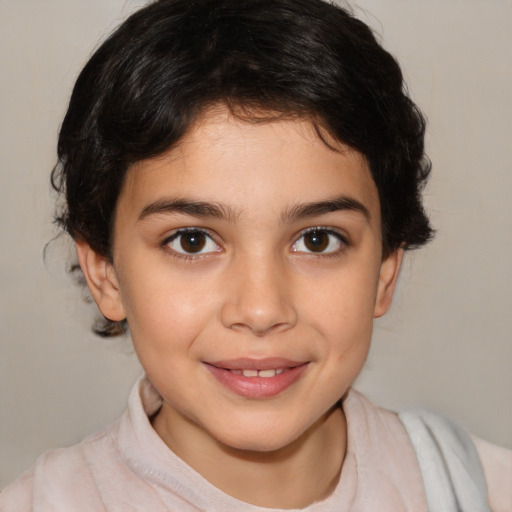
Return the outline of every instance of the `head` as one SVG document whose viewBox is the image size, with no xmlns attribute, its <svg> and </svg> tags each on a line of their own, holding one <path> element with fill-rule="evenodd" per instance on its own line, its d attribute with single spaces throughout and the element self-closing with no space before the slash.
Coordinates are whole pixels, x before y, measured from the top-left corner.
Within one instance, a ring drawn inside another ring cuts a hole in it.
<svg viewBox="0 0 512 512">
<path fill-rule="evenodd" d="M 111 259 L 116 205 L 127 171 L 136 163 L 163 153 L 179 143 L 203 112 L 212 105 L 223 104 L 236 116 L 249 122 L 262 123 L 278 119 L 308 119 L 317 131 L 358 151 L 367 161 L 379 195 L 382 223 L 382 248 L 384 256 L 400 247 L 410 249 L 424 244 L 432 234 L 422 207 L 420 193 L 429 172 L 429 164 L 424 155 L 424 119 L 406 93 L 400 69 L 394 58 L 381 47 L 368 27 L 345 10 L 320 0 L 250 0 L 242 3 L 235 0 L 163 0 L 153 2 L 130 17 L 96 51 L 79 76 L 61 129 L 58 147 L 59 163 L 53 173 L 53 185 L 66 197 L 57 221 L 76 239 L 84 240 L 100 255 Z M 124 332 L 124 324 L 107 320 L 96 330 L 104 336 Z"/>
<path fill-rule="evenodd" d="M 120 334 L 127 322 L 142 366 L 164 398 L 164 417 L 188 438 L 205 434 L 237 449 L 274 450 L 286 445 L 317 424 L 355 379 L 366 357 L 374 319 L 389 308 L 403 250 L 418 247 L 432 234 L 419 197 L 430 168 L 423 151 L 424 119 L 406 94 L 399 65 L 378 43 L 369 28 L 346 11 L 321 0 L 159 0 L 134 14 L 94 53 L 77 80 L 59 138 L 59 163 L 53 174 L 54 185 L 66 198 L 58 220 L 77 242 L 79 260 L 93 296 L 107 320 L 97 331 L 104 335 Z M 249 382 L 241 371 L 275 373 Z"/>
</svg>

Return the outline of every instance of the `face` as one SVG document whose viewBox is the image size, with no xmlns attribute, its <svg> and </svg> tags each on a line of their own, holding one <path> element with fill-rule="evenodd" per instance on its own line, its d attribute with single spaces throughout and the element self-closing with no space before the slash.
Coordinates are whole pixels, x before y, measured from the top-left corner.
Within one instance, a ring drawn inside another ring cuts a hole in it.
<svg viewBox="0 0 512 512">
<path fill-rule="evenodd" d="M 206 113 L 176 148 L 159 157 L 141 162 L 129 170 L 116 209 L 112 265 L 79 244 L 79 257 L 94 296 L 104 315 L 116 321 L 127 317 L 135 349 L 146 374 L 165 400 L 159 416 L 172 426 L 176 444 L 194 438 L 210 439 L 236 449 L 268 451 L 285 447 L 318 422 L 344 394 L 359 373 L 368 353 L 374 317 L 383 314 L 389 305 L 399 265 L 397 252 L 382 262 L 381 226 L 378 194 L 364 157 L 339 143 L 335 152 L 320 141 L 309 121 L 288 121 L 253 124 L 234 119 L 221 109 Z"/>
</svg>

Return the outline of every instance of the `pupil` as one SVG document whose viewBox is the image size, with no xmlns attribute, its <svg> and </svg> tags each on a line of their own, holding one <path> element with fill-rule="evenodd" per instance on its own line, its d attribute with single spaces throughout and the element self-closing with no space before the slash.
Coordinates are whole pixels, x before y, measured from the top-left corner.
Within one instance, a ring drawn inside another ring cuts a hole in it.
<svg viewBox="0 0 512 512">
<path fill-rule="evenodd" d="M 326 249 L 328 245 L 329 241 L 328 235 L 326 233 L 317 231 L 318 232 L 312 232 L 306 235 L 305 242 L 306 247 L 310 250 L 316 252 L 320 252 Z"/>
<path fill-rule="evenodd" d="M 190 253 L 196 253 L 200 251 L 204 248 L 206 242 L 206 238 L 204 234 L 199 232 L 191 232 L 182 235 L 180 243 L 183 250 Z"/>
</svg>

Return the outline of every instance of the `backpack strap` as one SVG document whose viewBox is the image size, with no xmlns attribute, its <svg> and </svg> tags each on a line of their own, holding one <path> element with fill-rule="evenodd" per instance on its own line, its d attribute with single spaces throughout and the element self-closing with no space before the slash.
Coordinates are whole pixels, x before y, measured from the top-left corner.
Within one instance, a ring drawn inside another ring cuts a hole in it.
<svg viewBox="0 0 512 512">
<path fill-rule="evenodd" d="M 473 442 L 467 432 L 450 420 L 442 416 L 423 410 L 409 410 L 399 413 L 399 417 L 408 433 L 417 456 L 425 488 L 429 512 L 490 512 L 487 494 L 487 487 L 479 456 Z"/>
</svg>

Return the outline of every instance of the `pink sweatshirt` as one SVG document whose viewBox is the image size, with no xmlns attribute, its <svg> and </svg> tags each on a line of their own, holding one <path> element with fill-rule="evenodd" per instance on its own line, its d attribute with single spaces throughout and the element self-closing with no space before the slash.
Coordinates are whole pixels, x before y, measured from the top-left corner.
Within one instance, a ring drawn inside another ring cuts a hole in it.
<svg viewBox="0 0 512 512">
<path fill-rule="evenodd" d="M 86 512 L 177 511 L 260 512 L 277 510 L 248 505 L 224 493 L 206 480 L 172 452 L 153 430 L 148 418 L 161 405 L 161 398 L 145 377 L 134 386 L 130 396 L 128 408 L 117 422 L 73 447 L 50 451 L 42 455 L 33 467 L 0 494 L 0 511 L 5 512 Z M 347 451 L 338 485 L 329 497 L 304 509 L 313 512 L 327 511 L 336 512 L 427 512 L 426 500 L 416 456 L 403 426 L 396 414 L 376 407 L 352 389 L 343 402 L 348 426 Z M 488 483 L 492 510 L 498 512 L 512 512 L 512 452 L 475 439 Z"/>
</svg>

